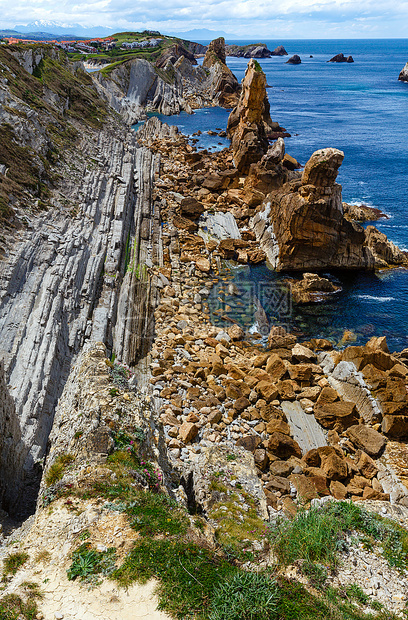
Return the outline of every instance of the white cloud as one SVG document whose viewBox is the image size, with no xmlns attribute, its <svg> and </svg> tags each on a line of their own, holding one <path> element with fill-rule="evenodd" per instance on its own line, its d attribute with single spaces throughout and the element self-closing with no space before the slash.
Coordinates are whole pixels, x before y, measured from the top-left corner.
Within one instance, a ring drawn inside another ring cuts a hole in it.
<svg viewBox="0 0 408 620">
<path fill-rule="evenodd" d="M 12 3 L 8 0 L 0 0 L 0 27 L 10 27 L 40 19 L 60 21 L 64 23 L 79 23 L 89 26 L 99 25 L 126 28 L 152 27 L 163 30 L 201 28 L 223 30 L 237 35 L 268 38 L 285 37 L 309 37 L 345 36 L 356 31 L 358 23 L 366 36 L 408 36 L 408 2 L 404 0 L 387 0 L 386 8 L 376 0 L 284 0 L 275 3 L 268 0 L 224 0 L 220 2 L 213 0 L 133 0 L 77 0 L 74 4 L 68 0 L 16 0 Z"/>
</svg>

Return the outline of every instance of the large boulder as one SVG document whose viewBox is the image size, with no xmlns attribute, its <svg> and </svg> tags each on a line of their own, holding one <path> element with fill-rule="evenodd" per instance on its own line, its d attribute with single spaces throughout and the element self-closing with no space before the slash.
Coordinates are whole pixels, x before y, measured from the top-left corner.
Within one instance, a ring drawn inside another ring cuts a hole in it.
<svg viewBox="0 0 408 620">
<path fill-rule="evenodd" d="M 380 455 L 384 448 L 386 443 L 385 437 L 367 425 L 362 424 L 360 425 L 353 425 L 346 430 L 347 435 L 354 445 L 363 450 L 369 455 L 376 458 Z"/>
</svg>

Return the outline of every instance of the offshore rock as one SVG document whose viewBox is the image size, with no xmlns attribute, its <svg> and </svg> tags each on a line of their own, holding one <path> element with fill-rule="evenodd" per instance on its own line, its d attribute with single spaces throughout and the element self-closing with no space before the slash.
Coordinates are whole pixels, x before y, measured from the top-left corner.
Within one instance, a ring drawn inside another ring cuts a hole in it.
<svg viewBox="0 0 408 620">
<path fill-rule="evenodd" d="M 399 75 L 398 80 L 405 82 L 408 82 L 408 62 L 407 62 L 401 71 Z"/>
<path fill-rule="evenodd" d="M 357 223 L 348 221 L 344 216 L 341 195 L 341 186 L 335 182 L 339 169 L 344 157 L 343 152 L 333 148 L 327 148 L 315 152 L 307 163 L 302 174 L 293 172 L 292 180 L 283 183 L 281 187 L 270 192 L 265 201 L 263 208 L 251 219 L 251 225 L 272 267 L 278 270 L 318 271 L 325 268 L 373 269 L 391 265 L 406 265 L 406 256 L 380 232 L 372 226 L 366 231 Z"/>
<path fill-rule="evenodd" d="M 261 43 L 259 44 L 254 44 L 242 46 L 236 45 L 226 45 L 226 54 L 233 57 L 256 58 L 268 58 L 275 54 L 267 48 L 266 44 Z"/>
<path fill-rule="evenodd" d="M 250 165 L 259 161 L 268 149 L 267 132 L 272 129 L 272 122 L 270 116 L 270 107 L 266 92 L 266 77 L 259 64 L 253 58 L 248 64 L 243 82 L 241 95 L 238 104 L 232 111 L 229 117 L 227 127 L 227 134 L 231 141 L 235 165 L 240 172 L 248 173 Z"/>
<path fill-rule="evenodd" d="M 343 53 L 340 53 L 331 58 L 328 62 L 345 63 L 345 62 L 349 63 L 353 63 L 354 61 L 353 57 L 350 55 L 347 57 L 345 57 Z"/>
<path fill-rule="evenodd" d="M 301 64 L 301 58 L 296 54 L 295 53 L 287 62 L 286 60 L 286 64 L 297 65 Z"/>
<path fill-rule="evenodd" d="M 232 107 L 237 105 L 239 93 L 241 89 L 237 79 L 226 64 L 226 56 L 225 39 L 221 37 L 212 41 L 209 45 L 203 61 L 203 68 L 209 70 L 213 86 L 212 90 L 214 99 L 219 105 L 226 107 Z"/>
<path fill-rule="evenodd" d="M 285 48 L 281 45 L 276 48 L 271 53 L 272 56 L 283 56 L 288 55 L 287 50 L 286 52 Z"/>
<path fill-rule="evenodd" d="M 389 219 L 386 213 L 375 207 L 370 207 L 364 204 L 356 205 L 343 202 L 343 209 L 344 215 L 347 219 L 356 221 L 361 222 L 372 221 L 376 221 L 383 218 L 385 219 Z"/>
</svg>

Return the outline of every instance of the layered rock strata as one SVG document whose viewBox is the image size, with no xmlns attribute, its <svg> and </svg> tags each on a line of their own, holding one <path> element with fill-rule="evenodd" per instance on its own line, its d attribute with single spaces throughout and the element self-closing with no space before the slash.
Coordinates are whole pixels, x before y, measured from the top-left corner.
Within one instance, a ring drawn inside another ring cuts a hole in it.
<svg viewBox="0 0 408 620">
<path fill-rule="evenodd" d="M 21 501 L 29 510 L 35 500 L 35 488 L 30 496 L 24 486 L 35 470 L 38 479 L 53 420 L 55 406 L 69 372 L 72 359 L 81 349 L 86 339 L 101 340 L 116 350 L 124 361 L 136 364 L 149 344 L 152 311 L 156 294 L 154 282 L 147 278 L 149 267 L 161 262 L 160 242 L 158 236 L 160 212 L 152 199 L 151 187 L 159 159 L 147 149 L 138 149 L 135 135 L 112 137 L 101 131 L 94 145 L 84 140 L 80 175 L 83 181 L 76 186 L 75 178 L 67 179 L 65 190 L 76 210 L 74 214 L 67 212 L 61 204 L 56 205 L 52 221 L 45 215 L 32 222 L 20 242 L 1 265 L 0 328 L 1 355 L 4 360 L 7 378 L 12 390 L 22 440 L 10 446 L 10 458 L 15 464 L 17 475 L 7 481 L 7 507 L 13 511 L 21 509 Z M 92 157 L 98 164 L 89 166 Z"/>
</svg>

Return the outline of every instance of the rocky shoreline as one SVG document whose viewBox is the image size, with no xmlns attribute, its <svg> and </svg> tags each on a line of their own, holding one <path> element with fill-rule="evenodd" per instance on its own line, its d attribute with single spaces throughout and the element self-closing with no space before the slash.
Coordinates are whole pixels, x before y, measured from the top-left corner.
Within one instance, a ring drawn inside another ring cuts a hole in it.
<svg viewBox="0 0 408 620">
<path fill-rule="evenodd" d="M 408 527 L 408 499 L 405 440 L 408 435 L 408 350 L 390 354 L 385 338 L 372 338 L 364 345 L 337 350 L 324 338 L 302 342 L 278 325 L 271 325 L 258 299 L 243 300 L 254 306 L 258 332 L 245 331 L 221 303 L 229 328 L 216 327 L 211 320 L 209 296 L 221 281 L 239 298 L 240 290 L 226 280 L 225 261 L 243 265 L 268 261 L 277 268 L 305 271 L 298 299 L 337 292 L 330 281 L 308 271 L 340 264 L 351 269 L 406 266 L 406 257 L 372 226 L 365 230 L 355 223 L 356 212 L 344 209 L 336 176 L 344 154 L 334 148 L 315 152 L 301 173 L 297 162 L 285 152 L 282 128 L 271 120 L 265 77 L 256 60 L 250 60 L 241 90 L 225 68 L 225 51 L 219 39 L 209 49 L 206 65 L 212 81 L 212 101 L 235 102 L 227 129 L 233 145 L 218 153 L 199 152 L 176 130 L 151 117 L 136 134 L 120 123 L 91 132 L 82 139 L 79 156 L 65 161 L 65 180 L 58 189 L 75 207 L 74 214 L 55 201 L 52 216 L 34 218 L 1 264 L 0 340 L 5 364 L 0 366 L 1 478 L 2 506 L 18 516 L 28 507 L 34 516 L 0 553 L 5 567 L 8 555 L 22 551 L 28 555 L 23 567 L 6 581 L 4 596 L 23 592 L 26 582 L 40 580 L 44 592 L 37 619 L 78 618 L 122 620 L 137 611 L 158 619 L 170 616 L 156 611 L 151 589 L 145 592 L 132 585 L 128 593 L 108 580 L 96 584 L 98 596 L 89 596 L 68 576 L 77 550 L 105 553 L 114 548 L 117 568 L 127 562 L 135 545 L 141 542 L 140 515 L 131 511 L 143 505 L 142 497 L 172 497 L 165 528 L 148 534 L 158 546 L 168 537 L 174 512 L 183 509 L 190 540 L 227 561 L 232 553 L 232 565 L 252 572 L 276 565 L 264 529 L 294 518 L 301 510 L 347 500 Z M 349 537 L 340 565 L 327 582 L 338 587 L 359 583 L 365 596 L 401 617 L 406 603 L 407 570 L 401 573 Z M 279 568 L 281 583 L 302 583 L 309 594 L 320 596 L 297 562 Z M 137 108 L 122 99 L 130 84 L 116 92 L 111 102 L 127 122 Z M 192 69 L 184 55 L 169 64 L 182 74 Z M 186 89 L 177 93 L 172 86 L 162 100 L 186 101 Z M 124 70 L 123 79 L 145 68 L 140 59 Z M 156 91 L 162 88 L 152 67 Z"/>
</svg>

